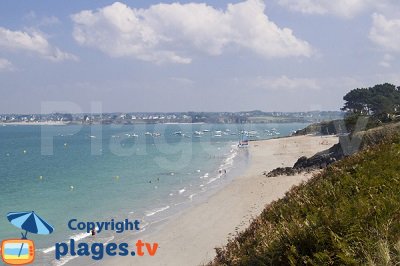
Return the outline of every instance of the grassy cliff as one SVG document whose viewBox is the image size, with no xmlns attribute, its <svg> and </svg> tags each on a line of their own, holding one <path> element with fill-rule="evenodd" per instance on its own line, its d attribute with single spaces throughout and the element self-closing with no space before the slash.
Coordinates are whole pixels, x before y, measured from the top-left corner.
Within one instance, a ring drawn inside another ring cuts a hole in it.
<svg viewBox="0 0 400 266">
<path fill-rule="evenodd" d="M 381 143 L 367 147 L 362 151 L 331 165 L 308 182 L 296 187 L 286 194 L 284 198 L 268 205 L 261 215 L 252 222 L 248 229 L 240 233 L 223 248 L 217 249 L 217 255 L 215 259 L 210 265 L 400 265 L 400 138 L 397 133 L 383 140 L 379 137 Z M 375 131 L 372 136 L 382 136 Z"/>
</svg>

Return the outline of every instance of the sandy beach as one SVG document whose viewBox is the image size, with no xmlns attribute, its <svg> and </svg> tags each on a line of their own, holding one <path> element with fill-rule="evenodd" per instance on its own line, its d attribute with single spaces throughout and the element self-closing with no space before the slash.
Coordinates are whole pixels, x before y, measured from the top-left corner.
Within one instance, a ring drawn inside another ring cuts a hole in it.
<svg viewBox="0 0 400 266">
<path fill-rule="evenodd" d="M 148 242 L 159 242 L 159 247 L 154 257 L 109 257 L 94 264 L 99 265 L 168 265 L 181 266 L 199 265 L 209 262 L 215 255 L 215 248 L 226 244 L 228 238 L 234 236 L 236 232 L 242 230 L 248 225 L 251 218 L 260 214 L 265 205 L 283 196 L 293 186 L 310 178 L 312 174 L 302 174 L 294 176 L 284 176 L 268 178 L 261 174 L 265 171 L 269 171 L 277 167 L 292 166 L 300 156 L 309 156 L 326 149 L 338 142 L 337 137 L 298 136 L 294 137 L 251 142 L 249 147 L 250 157 L 250 166 L 243 175 L 235 177 L 233 181 L 206 201 L 185 211 L 177 217 L 169 221 L 158 231 L 141 240 Z M 133 239 L 129 242 L 134 243 L 137 239 Z"/>
</svg>

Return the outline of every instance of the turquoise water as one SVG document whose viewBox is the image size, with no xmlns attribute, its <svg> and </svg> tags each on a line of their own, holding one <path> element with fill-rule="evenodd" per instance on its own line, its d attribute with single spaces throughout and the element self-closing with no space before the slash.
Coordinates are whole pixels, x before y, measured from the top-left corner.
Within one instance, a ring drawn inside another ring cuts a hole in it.
<svg viewBox="0 0 400 266">
<path fill-rule="evenodd" d="M 292 131 L 307 126 L 304 124 L 295 123 L 291 124 L 262 124 L 240 125 L 202 124 L 180 124 L 117 126 L 110 125 L 78 126 L 0 126 L 0 239 L 20 238 L 20 230 L 10 224 L 6 218 L 7 213 L 13 211 L 34 211 L 56 228 L 51 236 L 44 236 L 28 234 L 28 238 L 34 239 L 37 250 L 45 251 L 55 243 L 65 241 L 70 237 L 84 237 L 67 228 L 67 223 L 72 217 L 80 221 L 109 221 L 113 218 L 117 221 L 127 218 L 141 220 L 143 227 L 147 225 L 146 230 L 151 230 L 150 224 L 180 210 L 181 203 L 190 202 L 205 195 L 208 190 L 216 189 L 225 182 L 225 175 L 218 173 L 220 169 L 230 171 L 235 165 L 235 161 L 240 160 L 236 147 L 239 137 L 236 133 L 241 130 L 256 130 L 260 139 L 275 137 L 267 134 L 264 129 L 276 128 L 281 136 L 289 135 Z M 159 133 L 161 136 L 149 136 L 146 132 Z M 195 131 L 199 131 L 203 133 L 196 137 Z M 173 133 L 181 131 L 182 135 Z"/>
</svg>

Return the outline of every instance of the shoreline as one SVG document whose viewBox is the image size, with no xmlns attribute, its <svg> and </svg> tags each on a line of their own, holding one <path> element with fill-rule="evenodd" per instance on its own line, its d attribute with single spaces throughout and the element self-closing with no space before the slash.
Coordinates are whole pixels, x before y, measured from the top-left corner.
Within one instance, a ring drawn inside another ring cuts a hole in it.
<svg viewBox="0 0 400 266">
<path fill-rule="evenodd" d="M 309 157 L 320 151 L 327 149 L 338 142 L 338 138 L 331 136 L 326 137 L 314 136 L 300 136 L 257 141 L 251 141 L 249 149 L 251 158 L 249 166 L 245 173 L 236 177 L 226 186 L 205 201 L 186 210 L 169 220 L 157 230 L 140 239 L 147 242 L 158 242 L 160 246 L 155 257 L 105 257 L 104 260 L 91 263 L 84 259 L 87 264 L 98 265 L 198 265 L 207 263 L 215 257 L 215 248 L 224 246 L 229 238 L 233 237 L 238 232 L 246 228 L 254 217 L 260 214 L 266 205 L 282 197 L 293 186 L 307 180 L 312 177 L 312 173 L 304 173 L 293 176 L 281 176 L 270 178 L 265 177 L 262 173 L 278 167 L 293 166 L 299 157 L 304 156 Z M 137 240 L 134 235 L 126 242 L 133 243 Z M 84 261 L 79 259 L 77 263 Z"/>
<path fill-rule="evenodd" d="M 64 122 L 51 121 L 47 121 L 45 122 L 14 122 L 0 123 L 1 126 L 8 126 L 6 125 L 15 126 L 42 126 L 46 125 L 51 126 L 63 126 L 70 125 L 70 123 Z"/>
</svg>

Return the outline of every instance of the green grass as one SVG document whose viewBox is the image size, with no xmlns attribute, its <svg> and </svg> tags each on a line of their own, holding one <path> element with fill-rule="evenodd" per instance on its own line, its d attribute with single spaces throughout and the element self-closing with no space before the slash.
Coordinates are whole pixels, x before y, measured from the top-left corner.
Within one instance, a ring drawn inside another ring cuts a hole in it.
<svg viewBox="0 0 400 266">
<path fill-rule="evenodd" d="M 262 214 L 252 222 L 248 229 L 238 235 L 228 243 L 226 247 L 217 249 L 217 258 L 209 265 L 400 265 L 400 138 L 396 137 L 381 144 L 368 148 L 361 152 L 332 165 L 309 181 L 300 185 L 289 191 L 283 199 L 274 202 L 266 207 Z"/>
</svg>

